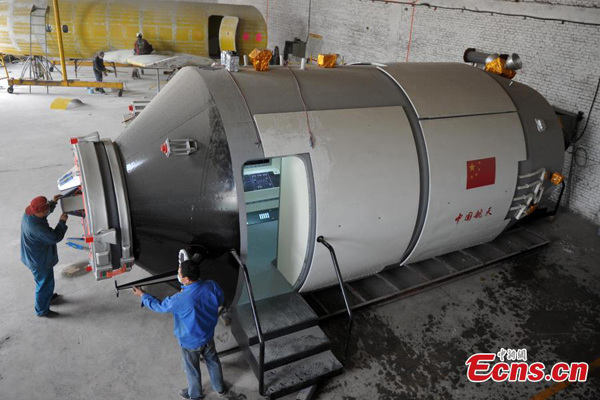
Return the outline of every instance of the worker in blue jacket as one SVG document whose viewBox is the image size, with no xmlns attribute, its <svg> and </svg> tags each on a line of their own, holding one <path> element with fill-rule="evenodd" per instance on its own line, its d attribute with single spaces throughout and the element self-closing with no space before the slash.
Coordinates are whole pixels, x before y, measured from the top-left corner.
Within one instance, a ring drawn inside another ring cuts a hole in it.
<svg viewBox="0 0 600 400">
<path fill-rule="evenodd" d="M 31 271 L 36 282 L 35 301 L 35 313 L 41 317 L 54 317 L 59 314 L 49 309 L 51 301 L 59 297 L 54 291 L 55 284 L 53 267 L 58 263 L 57 245 L 63 238 L 67 230 L 66 222 L 68 218 L 67 213 L 62 214 L 56 227 L 52 230 L 46 218 L 54 209 L 61 196 L 57 194 L 52 201 L 48 201 L 46 197 L 40 196 L 34 198 L 26 209 L 22 218 L 21 229 L 21 260 Z"/>
<path fill-rule="evenodd" d="M 134 294 L 142 298 L 142 305 L 153 311 L 161 313 L 172 312 L 174 320 L 174 335 L 178 340 L 181 347 L 184 370 L 188 381 L 188 388 L 182 389 L 179 394 L 181 398 L 194 400 L 203 398 L 200 365 L 201 354 L 205 360 L 213 389 L 219 394 L 224 394 L 226 390 L 223 380 L 221 364 L 216 351 L 213 337 L 216 324 L 218 320 L 219 308 L 224 302 L 223 291 L 215 281 L 200 281 L 200 267 L 198 263 L 190 260 L 182 262 L 178 272 L 178 279 L 182 286 L 182 291 L 161 301 L 137 287 L 133 288 Z"/>
</svg>

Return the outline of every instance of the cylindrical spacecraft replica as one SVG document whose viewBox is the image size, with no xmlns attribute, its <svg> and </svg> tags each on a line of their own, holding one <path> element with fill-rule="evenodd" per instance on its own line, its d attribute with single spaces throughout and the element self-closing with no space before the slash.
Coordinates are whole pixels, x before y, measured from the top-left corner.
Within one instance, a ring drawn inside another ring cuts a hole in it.
<svg viewBox="0 0 600 400">
<path fill-rule="evenodd" d="M 15 55 L 33 55 L 51 57 L 59 57 L 56 29 L 62 29 L 65 57 L 75 59 L 90 59 L 99 51 L 127 50 L 126 53 L 132 55 L 137 32 L 142 33 L 158 52 L 183 53 L 207 57 L 219 56 L 220 50 L 234 50 L 241 54 L 248 54 L 255 48 L 262 48 L 267 46 L 267 29 L 262 14 L 253 6 L 176 1 L 108 0 L 60 0 L 59 13 L 62 27 L 55 27 L 53 0 L 0 0 L 0 53 Z"/>
<path fill-rule="evenodd" d="M 549 174 L 563 169 L 563 135 L 553 109 L 544 98 L 530 87 L 464 64 L 444 63 L 391 63 L 383 66 L 363 65 L 338 67 L 333 69 L 272 67 L 267 73 L 245 68 L 234 74 L 220 68 L 183 68 L 114 142 L 94 135 L 72 139 L 80 185 L 75 196 L 83 200 L 86 230 L 91 246 L 91 261 L 98 280 L 129 269 L 134 262 L 155 275 L 173 268 L 180 248 L 215 258 L 234 248 L 246 259 L 252 256 L 254 245 L 267 237 L 255 228 L 265 221 L 278 221 L 273 243 L 275 259 L 263 263 L 278 272 L 293 290 L 309 291 L 337 283 L 328 250 L 316 242 L 323 235 L 335 248 L 343 277 L 349 281 L 379 272 L 388 266 L 414 262 L 490 241 L 550 197 Z M 215 274 L 232 298 L 239 279 L 235 267 L 225 266 Z"/>
</svg>

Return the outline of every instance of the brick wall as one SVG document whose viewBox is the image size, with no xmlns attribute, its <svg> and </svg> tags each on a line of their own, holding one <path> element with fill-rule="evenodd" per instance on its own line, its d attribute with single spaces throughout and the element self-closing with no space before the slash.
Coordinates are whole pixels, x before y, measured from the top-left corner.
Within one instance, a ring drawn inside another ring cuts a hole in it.
<svg viewBox="0 0 600 400">
<path fill-rule="evenodd" d="M 588 112 L 600 73 L 598 62 L 600 58 L 600 27 L 483 13 L 416 7 L 414 11 L 412 38 L 408 59 L 412 62 L 433 61 L 448 61 L 461 62 L 465 47 L 475 47 L 482 50 L 505 53 L 518 53 L 524 61 L 524 66 L 515 79 L 537 89 L 551 104 L 567 110 Z M 269 46 L 279 45 L 281 50 L 284 41 L 299 37 L 305 40 L 307 36 L 308 12 L 310 3 L 310 32 L 319 35 L 323 39 L 310 39 L 307 53 L 314 51 L 339 53 L 346 62 L 359 61 L 406 61 L 412 11 L 412 6 L 361 0 L 270 0 L 268 8 Z M 571 210 L 598 224 L 600 220 L 600 103 L 591 115 L 586 134 L 578 144 L 576 162 L 572 172 L 568 205 Z M 485 1 L 455 0 L 442 3 L 484 9 L 487 4 L 496 12 L 600 22 L 600 0 L 528 0 L 517 2 L 510 0 L 489 0 Z M 227 0 L 228 3 L 251 4 L 267 15 L 267 0 Z M 566 154 L 565 173 L 569 171 L 571 156 Z"/>
</svg>

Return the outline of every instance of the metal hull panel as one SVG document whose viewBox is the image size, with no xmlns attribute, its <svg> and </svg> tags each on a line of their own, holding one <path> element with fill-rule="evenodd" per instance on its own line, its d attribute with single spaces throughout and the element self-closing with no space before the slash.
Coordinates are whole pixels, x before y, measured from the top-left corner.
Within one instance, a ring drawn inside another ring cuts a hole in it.
<svg viewBox="0 0 600 400">
<path fill-rule="evenodd" d="M 268 114 L 255 116 L 266 157 L 271 157 L 309 153 L 313 172 L 316 207 L 316 236 L 322 235 L 335 244 L 344 279 L 354 279 L 380 271 L 389 264 L 398 263 L 413 233 L 419 201 L 419 175 L 416 148 L 408 120 L 402 107 L 382 107 L 376 108 L 308 112 L 311 129 L 315 138 L 315 148 L 310 147 L 305 113 Z M 301 290 L 306 291 L 333 284 L 336 280 L 329 253 L 320 246 L 315 248 L 309 271 Z M 314 244 L 316 237 L 310 239 Z"/>
<path fill-rule="evenodd" d="M 404 263 L 411 263 L 491 240 L 503 231 L 509 221 L 505 219 L 511 205 L 517 180 L 519 162 L 526 159 L 525 142 L 517 113 L 502 114 L 421 121 L 426 143 L 430 175 L 430 196 L 425 225 L 416 247 Z M 494 183 L 468 189 L 469 161 L 495 158 Z"/>
<path fill-rule="evenodd" d="M 409 98 L 419 118 L 423 119 L 507 112 L 515 112 L 516 108 L 508 96 L 498 86 L 488 73 L 464 64 L 450 63 L 398 63 L 380 68 L 395 79 Z"/>
</svg>

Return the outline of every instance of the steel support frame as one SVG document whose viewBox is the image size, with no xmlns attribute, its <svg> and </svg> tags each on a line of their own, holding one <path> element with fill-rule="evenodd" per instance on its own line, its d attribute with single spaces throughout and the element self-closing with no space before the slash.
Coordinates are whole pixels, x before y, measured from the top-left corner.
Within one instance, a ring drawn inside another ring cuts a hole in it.
<svg viewBox="0 0 600 400">
<path fill-rule="evenodd" d="M 6 65 L 6 61 L 4 59 L 5 55 L 2 53 L 0 53 L 0 63 L 2 66 L 4 70 L 6 76 L 1 78 L 0 79 L 0 80 L 5 79 L 9 80 L 10 78 L 8 70 Z"/>
<path fill-rule="evenodd" d="M 378 274 L 373 275 L 382 279 L 382 284 L 385 280 L 386 287 L 391 285 L 396 289 L 394 292 L 367 300 L 360 296 L 354 296 L 356 300 L 349 308 L 354 311 L 369 306 L 381 303 L 392 301 L 422 292 L 433 287 L 458 279 L 491 266 L 497 265 L 498 262 L 506 260 L 544 246 L 550 243 L 548 240 L 523 227 L 519 227 L 513 230 L 502 233 L 507 234 L 521 230 L 540 239 L 539 243 L 532 245 L 521 244 L 526 247 L 524 250 L 486 261 L 464 250 L 460 250 L 465 256 L 474 259 L 479 262 L 475 265 L 461 270 L 457 270 L 453 268 L 444 261 L 434 257 L 434 259 L 444 264 L 448 268 L 449 273 L 441 277 L 432 279 L 424 275 L 418 268 L 414 268 L 409 264 L 399 267 L 409 269 L 414 272 L 422 278 L 424 282 L 404 288 L 399 288 L 387 278 Z M 319 298 L 315 292 L 309 292 L 302 295 L 308 299 L 309 304 L 317 304 L 325 313 L 315 311 L 320 314 L 319 319 L 321 321 L 334 317 L 346 314 L 347 310 L 343 307 L 335 310 L 329 310 L 325 304 Z M 352 282 L 344 284 L 346 288 L 351 287 Z M 350 291 L 353 295 L 356 291 Z"/>
<path fill-rule="evenodd" d="M 10 86 L 16 86 L 20 85 L 29 86 L 47 86 L 70 87 L 83 87 L 106 88 L 112 88 L 122 90 L 123 88 L 123 82 L 106 82 L 84 81 L 73 80 L 61 81 L 57 81 L 20 79 L 16 79 L 10 78 L 8 82 Z"/>
<path fill-rule="evenodd" d="M 57 87 L 73 87 L 96 88 L 111 88 L 119 90 L 118 95 L 121 96 L 123 89 L 123 82 L 97 82 L 87 81 L 69 80 L 67 74 L 66 64 L 62 34 L 62 28 L 60 20 L 60 16 L 58 0 L 53 0 L 54 15 L 57 40 L 61 65 L 62 77 L 62 81 L 46 80 L 22 79 L 8 79 L 9 93 L 13 93 L 13 86 L 37 86 L 48 87 L 52 86 Z"/>
</svg>

